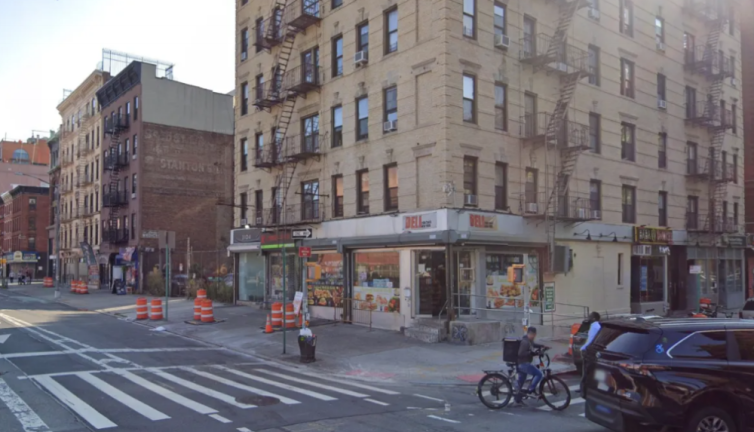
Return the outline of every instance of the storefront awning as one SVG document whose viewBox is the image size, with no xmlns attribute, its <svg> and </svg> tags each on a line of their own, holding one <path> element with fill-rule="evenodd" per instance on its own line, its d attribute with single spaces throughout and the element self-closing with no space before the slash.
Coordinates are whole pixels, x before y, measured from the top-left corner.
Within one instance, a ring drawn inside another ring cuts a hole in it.
<svg viewBox="0 0 754 432">
<path fill-rule="evenodd" d="M 249 243 L 241 244 L 237 244 L 228 246 L 227 250 L 232 253 L 251 252 L 260 250 L 260 243 Z"/>
</svg>

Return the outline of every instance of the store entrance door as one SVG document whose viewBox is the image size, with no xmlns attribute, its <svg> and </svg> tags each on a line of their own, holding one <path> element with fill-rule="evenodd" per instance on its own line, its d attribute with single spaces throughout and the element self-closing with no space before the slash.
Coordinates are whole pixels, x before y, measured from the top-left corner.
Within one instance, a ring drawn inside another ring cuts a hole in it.
<svg viewBox="0 0 754 432">
<path fill-rule="evenodd" d="M 446 283 L 445 252 L 441 250 L 421 250 L 415 252 L 415 272 L 416 314 L 419 316 L 439 316 L 446 305 L 447 299 Z"/>
</svg>

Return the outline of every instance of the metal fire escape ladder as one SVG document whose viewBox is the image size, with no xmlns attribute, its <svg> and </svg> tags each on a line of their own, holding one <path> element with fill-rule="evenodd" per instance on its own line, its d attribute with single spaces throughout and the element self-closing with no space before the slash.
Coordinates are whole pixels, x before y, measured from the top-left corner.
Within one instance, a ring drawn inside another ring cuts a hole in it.
<svg viewBox="0 0 754 432">
<path fill-rule="evenodd" d="M 104 161 L 110 173 L 109 187 L 108 196 L 111 201 L 110 206 L 110 213 L 108 230 L 110 235 L 117 229 L 119 221 L 120 191 L 120 163 L 117 151 L 120 141 L 121 130 L 118 124 L 111 120 L 114 124 L 112 126 L 111 139 L 108 160 Z M 110 236 L 110 241 L 114 239 Z"/>
</svg>

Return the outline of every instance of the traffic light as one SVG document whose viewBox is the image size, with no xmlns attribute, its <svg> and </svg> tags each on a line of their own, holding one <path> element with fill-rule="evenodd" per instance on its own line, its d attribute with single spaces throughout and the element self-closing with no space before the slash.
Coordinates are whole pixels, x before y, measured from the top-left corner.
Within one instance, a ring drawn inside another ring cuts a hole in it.
<svg viewBox="0 0 754 432">
<path fill-rule="evenodd" d="M 525 265 L 521 264 L 514 264 L 508 268 L 508 281 L 515 284 L 520 284 L 524 282 L 524 271 Z"/>
</svg>

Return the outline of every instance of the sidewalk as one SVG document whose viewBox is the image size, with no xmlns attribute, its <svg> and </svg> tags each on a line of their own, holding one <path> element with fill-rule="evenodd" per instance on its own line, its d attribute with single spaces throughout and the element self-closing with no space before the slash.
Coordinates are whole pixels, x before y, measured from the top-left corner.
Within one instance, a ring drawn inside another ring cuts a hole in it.
<svg viewBox="0 0 754 432">
<path fill-rule="evenodd" d="M 170 298 L 167 309 L 169 321 L 139 321 L 144 325 L 155 327 L 161 326 L 173 333 L 247 354 L 310 369 L 312 372 L 343 376 L 369 381 L 396 382 L 421 384 L 466 385 L 477 384 L 484 370 L 501 368 L 502 348 L 500 343 L 475 346 L 464 346 L 445 343 L 429 344 L 404 337 L 401 333 L 339 323 L 316 326 L 311 329 L 317 336 L 316 362 L 308 365 L 299 364 L 298 330 L 289 331 L 286 336 L 286 354 L 283 354 L 283 331 L 269 335 L 262 332 L 268 312 L 255 307 L 214 304 L 214 317 L 222 322 L 209 325 L 196 325 L 185 322 L 193 320 L 193 302 L 180 298 Z M 92 290 L 90 295 L 77 295 L 63 292 L 60 302 L 77 309 L 109 314 L 122 319 L 135 320 L 136 296 L 117 296 L 101 290 Z M 557 341 L 545 341 L 551 348 L 552 368 L 554 373 L 573 371 L 572 363 L 553 361 L 567 352 L 567 344 Z M 10 286 L 10 291 L 54 302 L 54 290 L 37 285 Z"/>
</svg>

